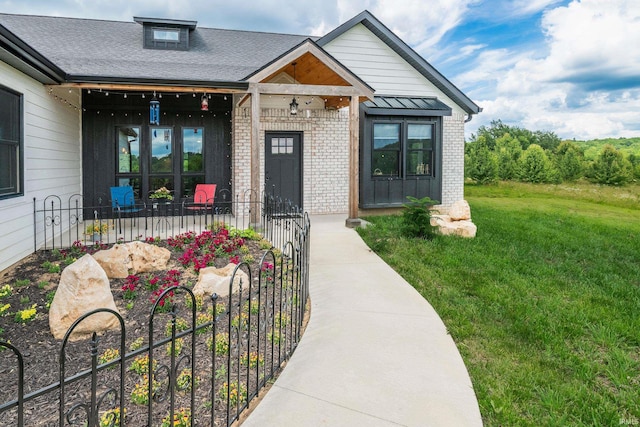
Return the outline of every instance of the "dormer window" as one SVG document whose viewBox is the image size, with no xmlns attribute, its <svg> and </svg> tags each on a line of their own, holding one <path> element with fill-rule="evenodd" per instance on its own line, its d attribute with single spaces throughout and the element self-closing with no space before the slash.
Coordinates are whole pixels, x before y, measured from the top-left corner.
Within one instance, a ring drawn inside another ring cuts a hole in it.
<svg viewBox="0 0 640 427">
<path fill-rule="evenodd" d="M 180 31 L 176 29 L 177 30 L 169 29 L 153 29 L 153 37 L 154 41 L 175 42 L 180 42 Z"/>
<path fill-rule="evenodd" d="M 144 48 L 151 49 L 176 50 L 189 50 L 189 44 L 190 32 L 196 29 L 197 21 L 188 21 L 134 17 L 134 21 L 143 25 L 144 39 Z"/>
</svg>

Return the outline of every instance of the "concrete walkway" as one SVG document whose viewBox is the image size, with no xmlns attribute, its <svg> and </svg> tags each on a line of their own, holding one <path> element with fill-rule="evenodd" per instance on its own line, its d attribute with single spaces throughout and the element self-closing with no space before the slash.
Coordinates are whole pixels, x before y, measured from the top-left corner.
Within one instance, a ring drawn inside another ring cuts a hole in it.
<svg viewBox="0 0 640 427">
<path fill-rule="evenodd" d="M 344 226 L 345 216 L 312 216 L 310 287 L 311 315 L 305 334 L 285 369 L 262 401 L 243 423 L 243 427 L 384 426 L 481 426 L 482 422 L 476 398 L 466 369 L 455 345 L 441 320 L 427 301 L 365 245 L 356 232 Z"/>
</svg>

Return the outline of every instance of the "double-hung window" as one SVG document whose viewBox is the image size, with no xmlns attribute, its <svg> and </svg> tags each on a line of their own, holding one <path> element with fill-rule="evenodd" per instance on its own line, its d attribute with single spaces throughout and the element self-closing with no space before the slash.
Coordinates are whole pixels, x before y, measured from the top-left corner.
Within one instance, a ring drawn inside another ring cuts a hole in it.
<svg viewBox="0 0 640 427">
<path fill-rule="evenodd" d="M 23 165 L 22 108 L 22 95 L 0 86 L 0 198 L 4 198 L 22 194 Z"/>
</svg>

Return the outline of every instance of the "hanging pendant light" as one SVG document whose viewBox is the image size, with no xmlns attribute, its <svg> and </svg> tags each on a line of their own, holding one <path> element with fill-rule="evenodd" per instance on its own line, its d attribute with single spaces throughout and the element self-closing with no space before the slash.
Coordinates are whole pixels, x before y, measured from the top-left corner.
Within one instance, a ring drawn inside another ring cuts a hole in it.
<svg viewBox="0 0 640 427">
<path fill-rule="evenodd" d="M 208 111 L 208 99 L 206 95 L 207 94 L 203 94 L 201 98 L 201 111 Z"/>
<path fill-rule="evenodd" d="M 150 103 L 150 124 L 153 125 L 159 125 L 160 113 L 160 104 L 156 97 L 154 91 L 154 95 Z"/>
</svg>

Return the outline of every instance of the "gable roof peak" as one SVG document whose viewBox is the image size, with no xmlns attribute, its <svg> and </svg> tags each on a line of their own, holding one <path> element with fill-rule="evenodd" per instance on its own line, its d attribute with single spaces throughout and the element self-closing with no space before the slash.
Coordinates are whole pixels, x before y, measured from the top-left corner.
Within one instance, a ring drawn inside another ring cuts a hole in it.
<svg viewBox="0 0 640 427">
<path fill-rule="evenodd" d="M 465 111 L 469 114 L 477 114 L 483 110 L 412 48 L 379 20 L 368 10 L 365 10 L 317 40 L 317 44 L 322 48 L 359 24 L 363 25 L 413 67 L 428 80 L 448 96 Z"/>
</svg>

